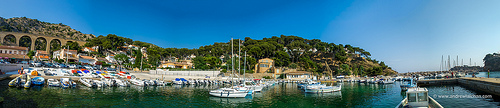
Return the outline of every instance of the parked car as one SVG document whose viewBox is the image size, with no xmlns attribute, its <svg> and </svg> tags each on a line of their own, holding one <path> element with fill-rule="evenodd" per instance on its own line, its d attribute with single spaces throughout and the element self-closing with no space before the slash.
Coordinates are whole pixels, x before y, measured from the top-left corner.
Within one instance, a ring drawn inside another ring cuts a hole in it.
<svg viewBox="0 0 500 108">
<path fill-rule="evenodd" d="M 93 67 L 89 66 L 90 65 L 85 65 L 84 68 L 89 70 L 93 70 Z"/>
<path fill-rule="evenodd" d="M 32 62 L 31 65 L 35 67 L 41 67 L 42 65 L 42 63 L 40 62 Z"/>
<path fill-rule="evenodd" d="M 110 71 L 116 71 L 116 69 L 112 68 L 108 68 L 105 70 Z"/>
<path fill-rule="evenodd" d="M 74 64 L 72 64 L 67 67 L 72 68 L 74 69 L 78 67 Z"/>
<path fill-rule="evenodd" d="M 45 62 L 44 67 L 48 67 L 52 68 L 56 66 L 55 65 L 51 63 L 46 63 Z"/>
<path fill-rule="evenodd" d="M 59 68 L 67 68 L 67 66 L 63 64 L 57 64 L 56 67 Z"/>
</svg>

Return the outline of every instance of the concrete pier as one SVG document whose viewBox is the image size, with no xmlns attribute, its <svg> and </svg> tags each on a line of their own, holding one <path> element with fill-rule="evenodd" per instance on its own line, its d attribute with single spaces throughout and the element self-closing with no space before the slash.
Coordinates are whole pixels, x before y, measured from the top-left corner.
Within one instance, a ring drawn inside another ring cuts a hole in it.
<svg viewBox="0 0 500 108">
<path fill-rule="evenodd" d="M 457 84 L 458 80 L 458 78 L 451 78 L 447 79 L 439 79 L 423 80 L 418 80 L 417 83 L 418 86 L 423 86 L 438 85 L 454 84 Z"/>
<path fill-rule="evenodd" d="M 425 80 L 421 80 L 417 81 L 417 85 L 420 86 L 436 86 L 450 84 L 456 84 L 464 86 L 471 89 L 480 91 L 495 95 L 500 96 L 500 78 L 452 78 L 448 79 L 443 79 Z"/>
</svg>

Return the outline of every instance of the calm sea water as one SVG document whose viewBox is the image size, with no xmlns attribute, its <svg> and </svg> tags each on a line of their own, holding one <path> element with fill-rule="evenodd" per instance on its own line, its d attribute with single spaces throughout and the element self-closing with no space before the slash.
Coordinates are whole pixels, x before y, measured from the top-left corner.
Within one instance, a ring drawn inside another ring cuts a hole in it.
<svg viewBox="0 0 500 108">
<path fill-rule="evenodd" d="M 154 87 L 107 88 L 101 89 L 94 89 L 83 87 L 72 89 L 65 89 L 50 87 L 34 87 L 30 89 L 21 89 L 7 87 L 8 80 L 0 81 L 1 96 L 6 99 L 0 106 L 7 107 L 119 107 L 201 107 L 213 107 L 217 108 L 224 107 L 276 107 L 291 108 L 302 107 L 306 108 L 323 107 L 361 107 L 386 108 L 395 107 L 404 97 L 405 93 L 400 90 L 400 81 L 393 84 L 384 85 L 374 84 L 342 83 L 343 88 L 340 92 L 317 94 L 307 94 L 298 89 L 296 85 L 291 83 L 285 84 L 278 84 L 246 98 L 223 98 L 211 97 L 208 93 L 209 90 L 216 89 L 218 86 L 178 86 Z M 500 101 L 495 95 L 491 98 L 434 98 L 445 107 L 455 108 L 456 107 L 499 107 Z M 484 95 L 484 93 L 478 93 L 457 85 L 449 85 L 445 86 L 435 86 L 427 87 L 429 91 L 429 96 L 438 95 Z"/>
</svg>

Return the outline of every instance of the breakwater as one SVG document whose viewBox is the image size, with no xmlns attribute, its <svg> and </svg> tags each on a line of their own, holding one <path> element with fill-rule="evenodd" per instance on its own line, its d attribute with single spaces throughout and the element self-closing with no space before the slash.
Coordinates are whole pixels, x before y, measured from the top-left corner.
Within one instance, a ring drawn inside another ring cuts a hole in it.
<svg viewBox="0 0 500 108">
<path fill-rule="evenodd" d="M 464 78 L 458 78 L 442 79 L 422 80 L 417 81 L 417 85 L 420 86 L 430 86 L 441 85 L 456 84 L 461 85 L 467 87 L 471 89 L 480 91 L 495 95 L 500 96 L 500 78 L 471 78 L 468 77 Z"/>
</svg>

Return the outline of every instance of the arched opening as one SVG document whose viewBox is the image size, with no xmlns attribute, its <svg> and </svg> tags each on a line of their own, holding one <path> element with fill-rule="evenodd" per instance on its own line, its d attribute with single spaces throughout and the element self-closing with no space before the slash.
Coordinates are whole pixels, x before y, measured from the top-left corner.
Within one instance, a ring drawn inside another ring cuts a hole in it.
<svg viewBox="0 0 500 108">
<path fill-rule="evenodd" d="M 31 47 L 32 41 L 30 37 L 28 36 L 22 36 L 19 40 L 19 46 L 24 47 Z"/>
<path fill-rule="evenodd" d="M 62 49 L 61 48 L 61 41 L 57 39 L 53 39 L 52 41 L 51 39 L 50 46 L 50 52 L 54 51 Z"/>
<path fill-rule="evenodd" d="M 35 50 L 46 50 L 46 48 L 47 42 L 45 38 L 41 37 L 40 37 L 36 39 L 35 42 Z"/>
<path fill-rule="evenodd" d="M 15 46 L 16 44 L 16 39 L 14 35 L 9 35 L 11 34 L 7 35 L 6 35 L 3 40 L 3 45 Z"/>
</svg>

